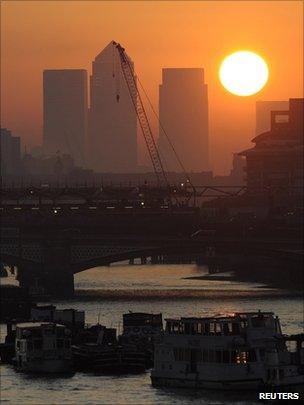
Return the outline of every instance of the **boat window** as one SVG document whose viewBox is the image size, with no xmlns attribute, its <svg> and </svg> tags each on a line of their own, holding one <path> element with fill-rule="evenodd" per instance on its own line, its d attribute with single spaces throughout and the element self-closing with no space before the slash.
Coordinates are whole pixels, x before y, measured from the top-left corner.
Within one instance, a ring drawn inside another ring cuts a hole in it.
<svg viewBox="0 0 304 405">
<path fill-rule="evenodd" d="M 293 353 L 297 352 L 297 346 L 296 341 L 290 340 L 292 341 L 288 341 L 286 345 L 288 349 L 288 351 Z"/>
<path fill-rule="evenodd" d="M 41 348 L 42 350 L 43 344 L 43 340 L 41 339 L 37 339 L 35 340 L 34 341 L 34 349 L 40 350 Z"/>
<path fill-rule="evenodd" d="M 184 326 L 185 330 L 185 334 L 190 334 L 190 324 L 189 323 L 185 323 Z"/>
<path fill-rule="evenodd" d="M 191 323 L 191 334 L 193 335 L 197 334 L 197 324 L 195 323 Z"/>
<path fill-rule="evenodd" d="M 223 363 L 229 363 L 230 361 L 230 352 L 228 350 L 224 350 L 223 353 Z"/>
<path fill-rule="evenodd" d="M 239 324 L 234 322 L 233 324 L 232 322 L 232 335 L 239 335 L 240 333 L 240 326 Z"/>
<path fill-rule="evenodd" d="M 209 332 L 210 335 L 214 335 L 215 333 L 215 324 L 212 322 L 210 322 L 209 327 L 210 327 Z"/>
<path fill-rule="evenodd" d="M 240 360 L 240 363 L 247 363 L 247 352 L 244 352 L 242 351 L 239 356 Z"/>
<path fill-rule="evenodd" d="M 234 363 L 238 363 L 238 352 L 236 350 L 232 350 L 231 353 L 231 362 Z"/>
<path fill-rule="evenodd" d="M 178 334 L 179 332 L 179 323 L 175 322 L 174 324 L 173 322 L 173 332 L 174 334 Z"/>
<path fill-rule="evenodd" d="M 263 361 L 265 357 L 265 349 L 261 348 L 263 349 L 259 349 L 260 360 L 261 359 Z"/>
<path fill-rule="evenodd" d="M 247 361 L 250 362 L 256 362 L 257 360 L 257 358 L 256 353 L 254 349 L 250 350 L 247 353 Z"/>
<path fill-rule="evenodd" d="M 197 325 L 197 333 L 201 335 L 202 333 L 202 325 L 203 324 L 199 323 Z"/>
<path fill-rule="evenodd" d="M 226 322 L 224 323 L 223 324 L 223 331 L 224 335 L 230 335 L 232 332 L 232 324 L 229 322 L 230 323 Z"/>
<path fill-rule="evenodd" d="M 265 320 L 263 315 L 257 315 L 259 316 L 252 317 L 251 320 L 252 327 L 256 328 L 261 327 L 265 327 Z"/>
<path fill-rule="evenodd" d="M 221 324 L 220 323 L 216 323 L 215 325 L 215 329 L 216 335 L 221 335 Z"/>
</svg>

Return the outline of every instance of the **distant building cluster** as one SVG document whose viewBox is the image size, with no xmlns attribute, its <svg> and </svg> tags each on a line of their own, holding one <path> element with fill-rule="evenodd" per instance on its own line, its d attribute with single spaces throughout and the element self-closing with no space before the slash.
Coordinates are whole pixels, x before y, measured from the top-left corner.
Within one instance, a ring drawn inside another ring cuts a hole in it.
<svg viewBox="0 0 304 405">
<path fill-rule="evenodd" d="M 89 168 L 98 173 L 137 173 L 143 171 L 138 164 L 138 134 L 137 118 L 121 68 L 119 58 L 111 41 L 92 61 L 92 72 L 89 83 L 89 95 L 87 90 L 88 86 L 87 73 L 84 69 L 48 69 L 43 71 L 43 143 L 40 149 L 35 148 L 33 153 L 37 159 L 37 151 L 44 160 L 57 156 L 70 155 L 76 166 Z M 204 81 L 204 70 L 199 68 L 167 68 L 162 71 L 163 81 L 159 89 L 159 100 L 160 120 L 186 170 L 190 172 L 201 172 L 210 170 L 209 159 L 208 102 L 207 86 Z M 177 173 L 182 171 L 163 131 L 160 127 L 158 145 L 166 170 Z M 134 64 L 128 56 L 131 65 L 134 70 Z"/>
<path fill-rule="evenodd" d="M 94 59 L 88 88 L 87 72 L 83 69 L 48 69 L 43 71 L 43 144 L 22 155 L 20 143 L 20 137 L 12 135 L 8 129 L 1 128 L 1 177 L 10 179 L 22 176 L 47 177 L 58 180 L 62 175 L 78 179 L 99 179 L 117 182 L 137 182 L 144 181 L 153 182 L 152 167 L 143 167 L 138 164 L 138 133 L 137 116 L 121 68 L 119 58 L 111 41 Z M 233 155 L 232 168 L 228 176 L 213 176 L 210 166 L 209 150 L 208 89 L 202 68 L 162 68 L 162 82 L 159 87 L 159 112 L 160 122 L 157 143 L 167 176 L 174 182 L 183 181 L 181 177 L 182 165 L 194 182 L 204 182 L 208 185 L 242 185 L 246 183 L 249 189 L 255 189 L 276 185 L 299 187 L 303 186 L 303 99 L 291 99 L 287 101 L 260 101 L 256 103 L 256 137 L 252 140 L 254 147 Z M 134 72 L 134 62 L 127 56 L 131 66 Z M 138 78 L 134 74 L 135 83 L 139 84 Z"/>
</svg>

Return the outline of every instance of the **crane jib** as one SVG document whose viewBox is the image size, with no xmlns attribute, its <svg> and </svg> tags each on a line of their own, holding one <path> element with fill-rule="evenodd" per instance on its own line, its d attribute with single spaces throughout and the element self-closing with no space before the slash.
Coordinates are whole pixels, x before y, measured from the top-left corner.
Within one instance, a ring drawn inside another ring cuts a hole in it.
<svg viewBox="0 0 304 405">
<path fill-rule="evenodd" d="M 161 186 L 166 186 L 170 190 L 170 186 L 166 176 L 157 146 L 146 114 L 140 94 L 137 87 L 136 79 L 134 75 L 134 71 L 130 63 L 129 59 L 125 53 L 124 48 L 121 47 L 121 45 L 113 41 L 113 46 L 115 46 L 118 52 L 120 59 L 121 66 L 123 75 L 125 79 L 130 96 L 135 109 L 148 151 L 157 179 Z"/>
</svg>

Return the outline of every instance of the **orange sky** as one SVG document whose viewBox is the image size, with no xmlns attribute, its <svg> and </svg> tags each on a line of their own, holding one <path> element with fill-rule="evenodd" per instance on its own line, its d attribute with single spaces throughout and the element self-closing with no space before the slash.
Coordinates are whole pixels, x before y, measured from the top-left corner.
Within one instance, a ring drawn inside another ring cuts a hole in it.
<svg viewBox="0 0 304 405">
<path fill-rule="evenodd" d="M 303 95 L 303 1 L 104 1 L 25 1 L 1 0 L 1 124 L 21 136 L 24 142 L 30 145 L 41 143 L 42 135 L 42 70 L 49 68 L 84 68 L 91 72 L 91 62 L 100 50 L 113 39 L 121 43 L 135 62 L 135 67 L 142 82 L 157 107 L 158 100 L 158 88 L 161 78 L 161 67 L 204 67 L 209 90 L 210 126 L 210 145 L 213 168 L 217 173 L 224 173 L 230 170 L 232 153 L 248 147 L 254 134 L 256 100 L 282 100 Z M 218 82 L 218 68 L 222 59 L 228 54 L 239 49 L 247 49 L 257 52 L 266 59 L 270 69 L 270 81 L 258 95 L 243 98 L 228 93 Z"/>
</svg>

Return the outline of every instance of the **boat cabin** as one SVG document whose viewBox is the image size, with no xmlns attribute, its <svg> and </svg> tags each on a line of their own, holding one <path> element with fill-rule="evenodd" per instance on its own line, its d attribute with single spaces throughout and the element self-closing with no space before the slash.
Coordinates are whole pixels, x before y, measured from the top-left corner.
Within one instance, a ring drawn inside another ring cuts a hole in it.
<svg viewBox="0 0 304 405">
<path fill-rule="evenodd" d="M 169 334 L 195 335 L 216 336 L 240 336 L 250 331 L 254 333 L 259 332 L 259 330 L 268 330 L 270 334 L 281 334 L 280 325 L 278 319 L 274 317 L 272 312 L 260 312 L 248 313 L 238 313 L 222 316 L 194 318 L 166 319 L 166 333 Z"/>
<path fill-rule="evenodd" d="M 16 356 L 32 356 L 41 354 L 48 351 L 65 351 L 66 349 L 70 350 L 71 342 L 70 333 L 68 329 L 63 325 L 45 322 L 29 322 L 27 323 L 21 323 L 16 325 L 16 339 L 15 344 Z"/>
</svg>

